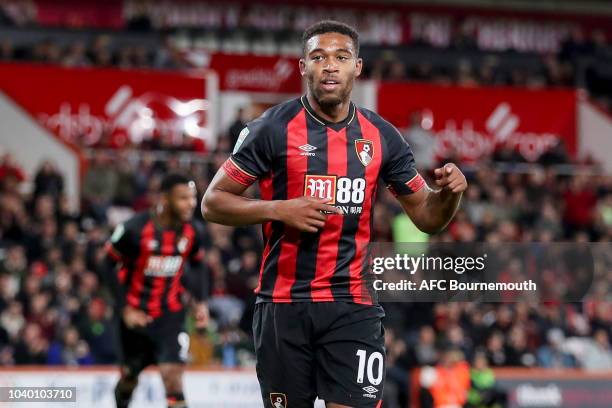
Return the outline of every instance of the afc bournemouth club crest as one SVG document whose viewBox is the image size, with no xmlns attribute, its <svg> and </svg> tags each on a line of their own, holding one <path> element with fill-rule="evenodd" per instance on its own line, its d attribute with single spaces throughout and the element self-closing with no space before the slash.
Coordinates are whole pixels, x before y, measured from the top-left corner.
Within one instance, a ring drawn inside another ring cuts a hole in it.
<svg viewBox="0 0 612 408">
<path fill-rule="evenodd" d="M 355 139 L 355 145 L 356 153 L 361 163 L 366 167 L 372 160 L 374 152 L 373 151 L 373 146 L 372 141 L 365 139 Z"/>
<path fill-rule="evenodd" d="M 281 393 L 270 393 L 270 399 L 273 407 L 276 408 L 287 408 L 287 399 L 285 394 Z"/>
</svg>

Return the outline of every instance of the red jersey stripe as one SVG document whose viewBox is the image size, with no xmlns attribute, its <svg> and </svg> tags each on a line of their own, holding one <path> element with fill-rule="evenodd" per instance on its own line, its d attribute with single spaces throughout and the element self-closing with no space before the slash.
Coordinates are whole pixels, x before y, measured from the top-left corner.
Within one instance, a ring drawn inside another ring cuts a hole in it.
<svg viewBox="0 0 612 408">
<path fill-rule="evenodd" d="M 150 294 L 149 300 L 147 304 L 148 314 L 153 317 L 159 317 L 162 313 L 161 306 L 162 302 L 162 298 L 166 284 L 167 278 L 163 277 L 154 277 Z M 174 254 L 174 248 L 176 233 L 171 230 L 167 230 L 162 233 L 161 256 L 170 256 Z"/>
<path fill-rule="evenodd" d="M 151 242 L 155 234 L 155 230 L 153 222 L 150 219 L 143 228 L 140 243 L 140 256 L 137 261 L 135 270 L 131 280 L 127 298 L 127 303 L 136 308 L 140 308 L 140 298 L 144 283 L 144 270 L 148 261 L 151 251 Z"/>
<path fill-rule="evenodd" d="M 181 310 L 182 304 L 179 299 L 179 295 L 183 290 L 180 280 L 183 273 L 185 261 L 186 257 L 183 257 L 180 268 L 177 273 L 173 278 L 167 297 L 167 302 L 169 310 L 173 312 Z M 187 240 L 188 243 L 185 250 L 185 254 L 190 254 L 194 241 L 195 235 L 195 231 L 192 225 L 187 223 L 184 226 L 182 233 L 183 237 Z"/>
<path fill-rule="evenodd" d="M 349 267 L 350 281 L 350 292 L 353 298 L 356 303 L 372 304 L 372 300 L 368 292 L 363 283 L 362 270 L 367 252 L 367 247 L 370 241 L 370 220 L 373 201 L 373 193 L 377 184 L 382 155 L 381 138 L 379 130 L 358 111 L 358 116 L 363 138 L 371 141 L 373 151 L 372 160 L 365 168 L 366 188 L 365 197 L 369 198 L 364 200 L 362 213 L 360 216 L 358 230 L 355 237 L 356 254 Z"/>
<path fill-rule="evenodd" d="M 288 123 L 287 130 L 287 145 L 286 160 L 287 182 L 287 199 L 296 198 L 303 195 L 304 189 L 304 175 L 307 171 L 307 167 L 308 163 L 307 156 L 301 155 L 299 147 L 307 144 L 308 139 L 307 135 L 306 114 L 303 109 Z M 273 294 L 273 302 L 291 302 L 291 287 L 295 281 L 296 263 L 300 238 L 300 232 L 285 226 L 285 233 L 281 245 L 277 268 L 277 277 L 274 285 Z"/>
<path fill-rule="evenodd" d="M 260 267 L 258 285 L 253 292 L 258 293 L 260 291 L 262 282 L 263 274 L 265 264 L 270 252 L 270 239 L 272 231 L 272 222 L 266 222 L 263 226 L 263 234 L 265 242 L 265 247 L 263 253 Z M 272 200 L 273 192 L 273 187 L 272 183 L 273 179 L 273 175 L 271 172 L 267 177 L 260 179 L 260 192 L 262 200 Z"/>
<path fill-rule="evenodd" d="M 124 266 L 122 266 L 119 271 L 118 274 L 119 283 L 123 285 L 124 283 L 125 285 L 125 280 L 127 276 L 128 270 L 128 268 Z"/>
<path fill-rule="evenodd" d="M 315 276 L 311 283 L 311 296 L 313 301 L 333 301 L 334 299 L 331 289 L 330 280 L 335 271 L 338 254 L 338 244 L 342 234 L 343 216 L 336 214 L 329 214 L 327 218 L 325 225 L 320 234 L 316 262 Z M 330 128 L 327 129 L 328 141 L 328 164 L 327 175 L 344 175 L 347 171 L 347 156 L 344 154 L 338 154 L 335 152 L 346 152 L 347 139 L 346 128 L 342 129 L 338 132 Z"/>
</svg>

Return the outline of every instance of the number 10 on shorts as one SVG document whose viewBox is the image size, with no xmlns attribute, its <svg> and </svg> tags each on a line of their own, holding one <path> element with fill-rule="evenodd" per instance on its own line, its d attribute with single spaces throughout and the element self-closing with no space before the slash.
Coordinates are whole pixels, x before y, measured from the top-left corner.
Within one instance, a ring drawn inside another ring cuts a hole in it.
<svg viewBox="0 0 612 408">
<path fill-rule="evenodd" d="M 357 383 L 362 384 L 364 381 L 364 374 L 367 374 L 367 378 L 370 384 L 377 385 L 381 383 L 383 378 L 384 363 L 382 354 L 378 351 L 371 353 L 367 358 L 367 352 L 363 349 L 358 349 L 356 354 L 359 360 L 358 364 Z M 376 376 L 374 376 L 374 365 L 376 362 Z"/>
</svg>

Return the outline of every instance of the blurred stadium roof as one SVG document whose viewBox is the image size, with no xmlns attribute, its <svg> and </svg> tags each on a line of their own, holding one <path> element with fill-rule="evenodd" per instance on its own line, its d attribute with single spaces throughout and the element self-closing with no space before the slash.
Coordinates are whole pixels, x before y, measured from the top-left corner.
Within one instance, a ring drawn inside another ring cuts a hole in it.
<svg viewBox="0 0 612 408">
<path fill-rule="evenodd" d="M 496 0 L 382 0 L 386 3 L 411 4 L 467 7 L 492 8 L 514 10 L 523 10 L 553 12 L 568 13 L 593 14 L 599 14 L 603 13 L 612 15 L 612 1 L 608 0 L 586 0 L 582 1 L 578 0 L 506 0 L 502 1 Z"/>
</svg>

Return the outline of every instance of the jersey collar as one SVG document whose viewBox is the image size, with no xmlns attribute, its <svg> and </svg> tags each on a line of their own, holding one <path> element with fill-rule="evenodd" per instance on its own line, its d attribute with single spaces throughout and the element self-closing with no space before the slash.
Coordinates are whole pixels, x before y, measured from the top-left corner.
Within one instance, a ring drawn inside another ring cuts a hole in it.
<svg viewBox="0 0 612 408">
<path fill-rule="evenodd" d="M 356 109 L 355 105 L 351 101 L 349 105 L 349 110 L 348 114 L 346 118 L 339 122 L 332 122 L 325 119 L 318 115 L 309 103 L 307 98 L 304 94 L 300 99 L 300 100 L 306 112 L 313 118 L 315 122 L 322 126 L 326 126 L 338 131 L 343 128 L 347 126 L 352 122 L 356 115 Z"/>
</svg>

